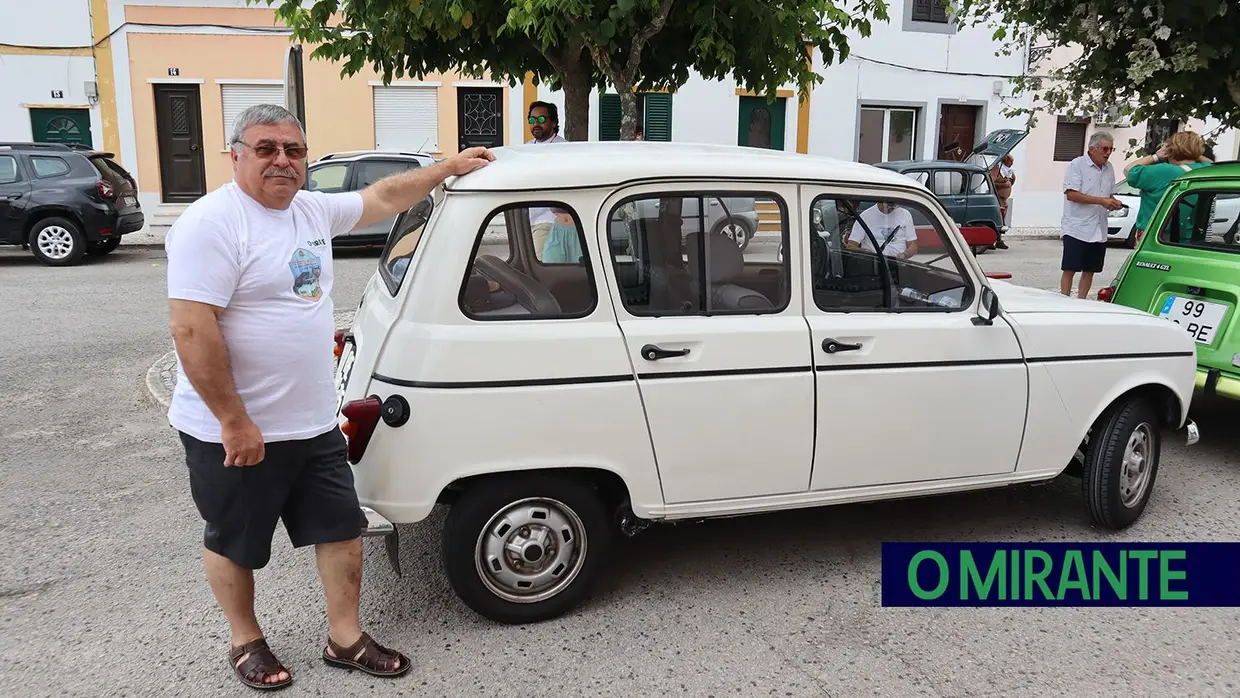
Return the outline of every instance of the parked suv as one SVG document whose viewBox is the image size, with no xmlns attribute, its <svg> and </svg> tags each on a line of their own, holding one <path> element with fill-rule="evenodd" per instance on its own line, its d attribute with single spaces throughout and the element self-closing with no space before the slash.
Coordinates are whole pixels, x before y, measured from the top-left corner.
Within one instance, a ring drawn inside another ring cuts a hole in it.
<svg viewBox="0 0 1240 698">
<path fill-rule="evenodd" d="M 85 146 L 47 143 L 0 143 L 0 243 L 27 246 L 39 261 L 50 266 L 76 265 L 84 255 L 103 255 L 115 250 L 124 234 L 142 230 L 145 221 L 137 197 L 136 182 L 128 172 L 115 162 L 113 154 L 95 151 Z"/>
<path fill-rule="evenodd" d="M 308 167 L 307 188 L 313 191 L 332 192 L 359 191 L 387 176 L 415 168 L 428 166 L 437 161 L 434 157 L 425 153 L 394 151 L 346 151 L 326 154 Z M 333 240 L 333 247 L 345 247 L 381 245 L 385 243 L 396 218 L 392 217 L 371 225 L 358 228 Z"/>
</svg>

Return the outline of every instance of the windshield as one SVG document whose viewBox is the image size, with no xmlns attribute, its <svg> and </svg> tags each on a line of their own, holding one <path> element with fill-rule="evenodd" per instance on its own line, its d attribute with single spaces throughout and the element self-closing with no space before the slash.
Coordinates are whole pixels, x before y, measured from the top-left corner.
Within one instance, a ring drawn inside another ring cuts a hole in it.
<svg viewBox="0 0 1240 698">
<path fill-rule="evenodd" d="M 1140 191 L 1134 187 L 1128 184 L 1126 180 L 1122 180 L 1116 185 L 1115 194 L 1120 195 L 1124 195 L 1138 197 L 1141 195 Z"/>
</svg>

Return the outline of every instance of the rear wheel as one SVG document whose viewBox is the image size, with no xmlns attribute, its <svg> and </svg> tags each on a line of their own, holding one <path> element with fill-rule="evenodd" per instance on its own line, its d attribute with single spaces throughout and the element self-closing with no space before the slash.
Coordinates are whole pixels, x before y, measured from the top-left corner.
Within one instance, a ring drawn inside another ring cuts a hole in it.
<svg viewBox="0 0 1240 698">
<path fill-rule="evenodd" d="M 602 498 L 589 483 L 545 474 L 514 474 L 484 480 L 466 490 L 452 506 L 445 522 L 442 553 L 446 574 L 456 594 L 471 609 L 490 620 L 511 624 L 536 623 L 563 615 L 582 601 L 605 563 L 614 537 Z"/>
<path fill-rule="evenodd" d="M 1161 436 L 1158 412 L 1150 401 L 1134 396 L 1117 403 L 1101 418 L 1090 435 L 1085 451 L 1082 482 L 1083 493 L 1094 522 L 1109 529 L 1120 530 L 1128 527 L 1140 518 L 1153 490 L 1160 458 Z"/>
<path fill-rule="evenodd" d="M 79 263 L 86 251 L 86 240 L 79 226 L 71 220 L 58 217 L 50 217 L 37 222 L 32 229 L 28 240 L 32 254 L 43 264 L 51 266 L 68 266 Z"/>
</svg>

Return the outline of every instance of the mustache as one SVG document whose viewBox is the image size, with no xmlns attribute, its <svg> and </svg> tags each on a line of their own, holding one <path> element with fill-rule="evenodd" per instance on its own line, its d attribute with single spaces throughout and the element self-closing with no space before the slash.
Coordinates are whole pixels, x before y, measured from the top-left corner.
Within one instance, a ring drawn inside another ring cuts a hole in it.
<svg viewBox="0 0 1240 698">
<path fill-rule="evenodd" d="M 298 172 L 294 169 L 277 167 L 273 166 L 265 170 L 263 174 L 264 178 L 277 177 L 282 177 L 294 179 L 298 178 Z"/>
</svg>

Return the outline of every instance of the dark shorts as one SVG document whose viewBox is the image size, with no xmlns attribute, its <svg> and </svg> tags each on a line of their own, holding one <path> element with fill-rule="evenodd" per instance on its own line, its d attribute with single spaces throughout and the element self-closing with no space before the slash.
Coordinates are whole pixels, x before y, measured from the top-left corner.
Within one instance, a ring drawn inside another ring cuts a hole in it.
<svg viewBox="0 0 1240 698">
<path fill-rule="evenodd" d="M 1063 248 L 1061 270 L 1071 272 L 1087 272 L 1098 273 L 1103 270 L 1107 246 L 1106 242 L 1091 243 L 1082 241 L 1074 237 L 1066 235 L 1062 236 Z"/>
<path fill-rule="evenodd" d="M 266 443 L 264 459 L 254 466 L 224 467 L 225 452 L 222 444 L 205 442 L 180 432 L 186 455 L 192 499 L 205 522 L 203 546 L 246 569 L 260 569 L 268 563 L 276 524 L 282 519 L 293 547 L 344 541 L 359 537 L 367 524 L 356 494 L 352 472 L 347 461 L 347 442 L 338 428 L 309 439 Z"/>
</svg>

